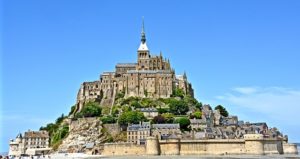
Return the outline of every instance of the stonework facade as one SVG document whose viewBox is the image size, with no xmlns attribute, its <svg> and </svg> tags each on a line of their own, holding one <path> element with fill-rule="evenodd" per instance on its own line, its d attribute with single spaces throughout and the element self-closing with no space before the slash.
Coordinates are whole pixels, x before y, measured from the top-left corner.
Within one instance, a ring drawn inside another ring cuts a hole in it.
<svg viewBox="0 0 300 159">
<path fill-rule="evenodd" d="M 49 152 L 50 151 L 49 144 L 49 135 L 47 131 L 34 131 L 28 130 L 30 131 L 25 132 L 24 136 L 20 133 L 16 138 L 15 140 L 11 140 L 9 146 L 10 144 L 9 151 L 9 155 L 12 156 L 16 156 L 16 157 L 20 156 L 24 154 L 30 155 L 34 155 L 37 153 L 41 154 L 45 154 Z M 30 152 L 35 152 L 32 154 L 28 153 Z"/>
<path fill-rule="evenodd" d="M 129 125 L 127 128 L 127 142 L 136 144 L 140 145 L 141 144 L 145 144 L 146 140 L 147 137 L 150 136 L 150 126 L 151 126 L 150 122 L 141 122 L 143 123 Z"/>
<path fill-rule="evenodd" d="M 104 144 L 104 149 L 102 155 L 107 156 L 122 156 L 126 155 L 128 156 L 132 155 L 136 156 L 140 155 L 141 156 L 148 155 L 146 156 L 157 155 L 218 155 L 258 155 L 293 154 L 298 154 L 297 145 L 295 144 L 289 144 L 283 143 L 283 141 L 279 139 L 264 139 L 261 134 L 248 134 L 250 135 L 245 135 L 243 139 L 230 139 L 224 140 L 220 139 L 200 140 L 183 140 L 174 138 L 165 140 L 159 140 L 154 137 L 146 137 L 146 145 L 138 145 L 131 143 L 108 143 Z"/>
<path fill-rule="evenodd" d="M 92 82 L 84 82 L 81 86 L 78 92 L 77 99 L 77 111 L 81 110 L 83 105 L 88 101 L 97 101 L 102 105 L 106 105 L 110 106 L 114 104 L 114 100 L 117 93 L 125 93 L 125 98 L 129 97 L 154 98 L 168 98 L 172 95 L 173 91 L 177 88 L 182 89 L 184 93 L 193 96 L 193 90 L 191 84 L 188 82 L 186 74 L 175 76 L 175 70 L 172 68 L 169 60 L 163 57 L 162 53 L 156 56 L 155 55 L 151 55 L 146 43 L 146 39 L 144 29 L 142 29 L 141 38 L 141 42 L 139 47 L 137 51 L 137 59 L 136 63 L 120 63 L 115 66 L 115 72 L 105 72 L 100 75 L 100 79 L 96 81 Z"/>
</svg>

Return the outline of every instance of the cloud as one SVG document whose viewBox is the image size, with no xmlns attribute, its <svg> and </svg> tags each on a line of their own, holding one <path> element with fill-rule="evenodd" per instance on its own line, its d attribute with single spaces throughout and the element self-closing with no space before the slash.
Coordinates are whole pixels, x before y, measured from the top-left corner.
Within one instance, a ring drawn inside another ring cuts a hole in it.
<svg viewBox="0 0 300 159">
<path fill-rule="evenodd" d="M 237 87 L 223 95 L 215 97 L 218 100 L 241 110 L 255 113 L 265 116 L 261 118 L 267 118 L 271 119 L 275 121 L 288 122 L 288 124 L 295 125 L 299 123 L 295 119 L 295 117 L 299 116 L 300 110 L 300 90 L 293 89 L 281 87 L 269 87 L 265 88 L 259 87 Z"/>
<path fill-rule="evenodd" d="M 232 89 L 231 89 L 226 93 L 222 95 L 216 96 L 214 100 L 210 100 L 214 104 L 222 104 L 228 109 L 230 114 L 238 115 L 239 120 L 254 122 L 265 122 L 271 127 L 276 127 L 280 129 L 283 133 L 289 135 L 290 142 L 299 142 L 300 140 L 299 136 L 300 128 L 299 115 L 300 117 L 300 90 L 282 87 L 237 87 Z"/>
<path fill-rule="evenodd" d="M 258 88 L 256 87 L 237 87 L 232 90 L 240 93 L 243 94 L 252 94 L 258 91 Z"/>
</svg>

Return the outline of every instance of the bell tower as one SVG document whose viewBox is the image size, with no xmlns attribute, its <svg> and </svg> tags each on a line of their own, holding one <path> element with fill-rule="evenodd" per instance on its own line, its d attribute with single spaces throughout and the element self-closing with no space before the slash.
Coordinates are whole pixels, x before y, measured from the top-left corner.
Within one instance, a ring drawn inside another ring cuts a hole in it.
<svg viewBox="0 0 300 159">
<path fill-rule="evenodd" d="M 140 45 L 137 52 L 138 54 L 138 70 L 147 70 L 148 67 L 147 67 L 150 57 L 149 49 L 148 48 L 146 42 L 146 38 L 144 26 L 144 19 L 143 17 L 142 23 L 141 40 Z"/>
</svg>

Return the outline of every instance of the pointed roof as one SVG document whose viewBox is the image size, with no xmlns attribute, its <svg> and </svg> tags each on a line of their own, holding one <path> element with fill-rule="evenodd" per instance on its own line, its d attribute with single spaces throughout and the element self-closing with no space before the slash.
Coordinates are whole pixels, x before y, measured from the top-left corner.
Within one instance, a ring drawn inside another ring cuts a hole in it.
<svg viewBox="0 0 300 159">
<path fill-rule="evenodd" d="M 23 134 L 19 133 L 16 138 L 21 138 L 22 140 L 22 135 Z"/>
<path fill-rule="evenodd" d="M 140 45 L 138 49 L 138 51 L 148 51 L 149 50 L 146 44 L 146 38 L 144 26 L 144 18 L 143 16 L 142 25 L 141 37 L 141 41 Z"/>
</svg>

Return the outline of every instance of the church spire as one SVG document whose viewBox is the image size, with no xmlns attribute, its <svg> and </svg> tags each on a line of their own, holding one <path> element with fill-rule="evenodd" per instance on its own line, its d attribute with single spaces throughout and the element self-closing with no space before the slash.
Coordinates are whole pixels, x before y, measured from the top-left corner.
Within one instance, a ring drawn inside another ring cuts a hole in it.
<svg viewBox="0 0 300 159">
<path fill-rule="evenodd" d="M 141 38 L 141 42 L 144 44 L 146 41 L 145 31 L 144 26 L 144 16 L 142 19 L 142 25 Z"/>
<path fill-rule="evenodd" d="M 142 22 L 142 26 L 141 37 L 141 41 L 140 45 L 138 49 L 138 51 L 149 51 L 147 46 L 146 43 L 146 39 L 144 25 L 144 18 L 143 16 Z"/>
</svg>

